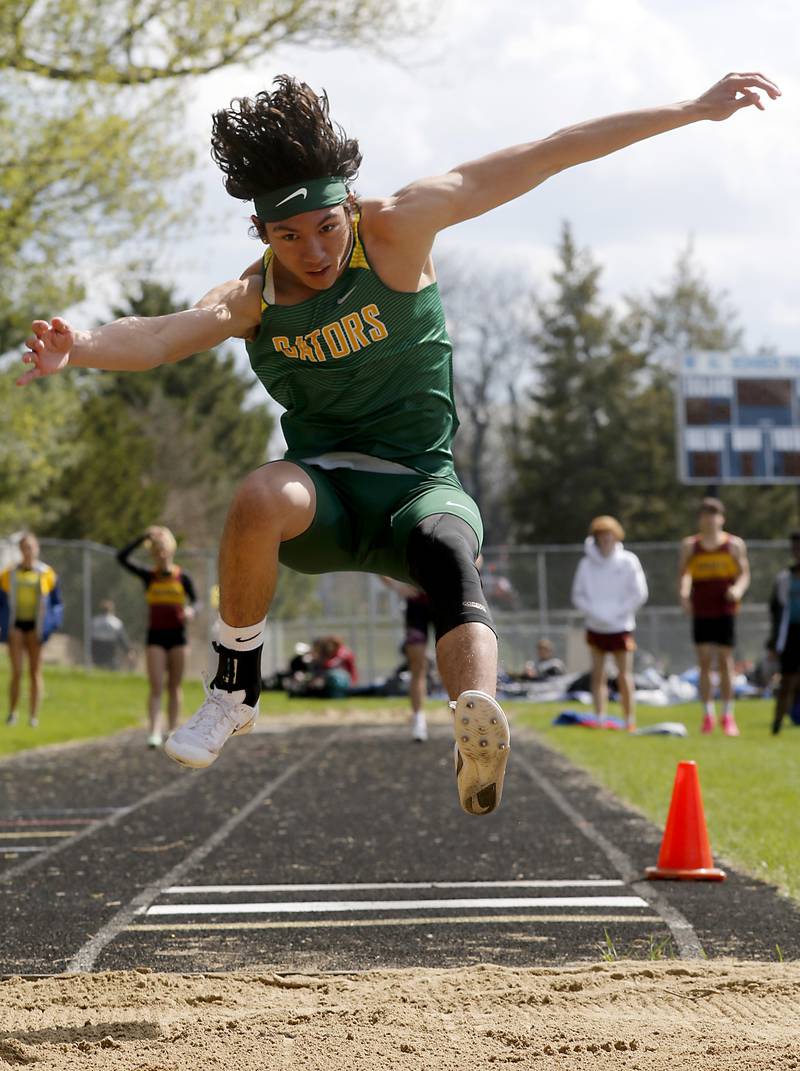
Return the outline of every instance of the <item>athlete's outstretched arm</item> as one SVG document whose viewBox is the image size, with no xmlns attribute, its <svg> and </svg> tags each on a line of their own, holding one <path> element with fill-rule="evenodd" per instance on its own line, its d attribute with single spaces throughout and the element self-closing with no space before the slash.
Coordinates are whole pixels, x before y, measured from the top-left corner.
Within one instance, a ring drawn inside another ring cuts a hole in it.
<svg viewBox="0 0 800 1071">
<path fill-rule="evenodd" d="M 33 366 L 17 380 L 17 385 L 23 386 L 35 379 L 59 372 L 68 365 L 114 371 L 143 371 L 167 363 L 173 363 L 219 344 L 227 339 L 250 331 L 260 320 L 260 280 L 256 277 L 222 284 L 211 291 L 193 308 L 158 317 L 126 317 L 90 330 L 76 331 L 63 319 L 37 320 L 32 323 L 32 333 L 27 340 L 23 363 Z"/>
<path fill-rule="evenodd" d="M 700 120 L 725 120 L 741 109 L 749 107 L 765 110 L 758 90 L 763 90 L 772 100 L 781 95 L 778 87 L 760 73 L 728 75 L 696 99 L 665 106 L 617 114 L 585 122 L 560 130 L 541 140 L 515 146 L 457 167 L 446 174 L 414 182 L 396 194 L 386 205 L 387 224 L 394 210 L 395 222 L 406 225 L 412 223 L 429 234 L 489 211 L 528 192 L 550 177 L 570 167 L 605 156 L 634 143 Z"/>
</svg>

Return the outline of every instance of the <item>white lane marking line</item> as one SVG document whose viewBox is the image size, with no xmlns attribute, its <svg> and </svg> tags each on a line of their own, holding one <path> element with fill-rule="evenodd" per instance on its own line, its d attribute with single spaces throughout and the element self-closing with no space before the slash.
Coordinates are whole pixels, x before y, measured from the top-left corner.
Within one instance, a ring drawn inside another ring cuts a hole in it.
<svg viewBox="0 0 800 1071">
<path fill-rule="evenodd" d="M 78 832 L 70 835 L 68 839 L 62 839 L 43 852 L 4 870 L 0 875 L 0 885 L 8 883 L 47 861 L 66 848 L 71 848 L 84 839 L 102 830 L 113 826 L 126 817 L 152 802 L 188 789 L 196 781 L 189 772 L 185 771 L 167 784 L 149 793 L 127 806 L 116 808 L 97 808 L 97 812 L 104 811 L 110 812 L 106 817 L 99 819 Z"/>
<path fill-rule="evenodd" d="M 18 827 L 26 826 L 57 825 L 84 825 L 89 824 L 96 819 L 90 818 L 83 818 L 50 816 L 46 818 L 10 818 L 0 819 L 0 826 L 7 827 L 11 826 Z"/>
<path fill-rule="evenodd" d="M 0 854 L 6 854 L 15 853 L 13 854 L 26 853 L 41 852 L 46 850 L 44 846 L 29 846 L 7 845 L 0 848 Z"/>
<path fill-rule="evenodd" d="M 127 809 L 123 806 L 108 807 L 84 808 L 34 809 L 22 812 L 17 812 L 4 816 L 10 820 L 37 817 L 46 817 L 51 820 L 59 820 L 61 815 L 72 815 L 79 814 L 93 816 L 89 820 L 93 820 L 99 816 Z"/>
<path fill-rule="evenodd" d="M 15 839 L 28 838 L 32 839 L 45 838 L 74 838 L 76 834 L 72 831 L 37 831 L 15 830 L 17 831 L 0 832 L 0 839 Z"/>
<path fill-rule="evenodd" d="M 517 746 L 514 761 L 541 789 L 584 836 L 601 850 L 626 883 L 635 891 L 645 897 L 649 905 L 657 912 L 669 929 L 675 941 L 681 959 L 699 959 L 705 957 L 704 949 L 690 922 L 680 911 L 672 906 L 658 890 L 653 887 L 654 883 L 642 880 L 641 875 L 627 854 L 610 841 L 570 803 L 558 788 L 532 765 Z M 537 746 L 544 748 L 543 744 L 537 741 Z"/>
<path fill-rule="evenodd" d="M 102 951 L 133 921 L 134 917 L 147 909 L 158 897 L 163 887 L 177 884 L 180 879 L 224 841 L 236 827 L 248 818 L 263 802 L 295 773 L 312 762 L 338 738 L 344 733 L 344 729 L 339 729 L 324 738 L 318 746 L 307 750 L 303 756 L 265 784 L 259 792 L 229 818 L 212 834 L 158 880 L 146 887 L 121 909 L 87 942 L 81 947 L 66 967 L 66 973 L 90 971 Z"/>
<path fill-rule="evenodd" d="M 364 883 L 274 884 L 175 886 L 162 889 L 163 894 L 176 895 L 229 894 L 245 892 L 286 892 L 365 891 L 403 889 L 532 888 L 622 887 L 625 883 L 620 879 L 577 879 L 557 880 L 551 879 L 529 880 L 517 879 L 506 881 L 452 881 Z"/>
<path fill-rule="evenodd" d="M 503 925 L 532 923 L 549 924 L 576 923 L 607 924 L 611 923 L 664 925 L 664 921 L 657 915 L 575 914 L 516 914 L 512 915 L 491 915 L 425 916 L 386 918 L 343 919 L 275 920 L 244 920 L 237 922 L 212 922 L 201 920 L 195 922 L 137 923 L 126 927 L 126 932 L 188 932 L 309 929 L 411 926 L 499 924 Z"/>
<path fill-rule="evenodd" d="M 139 910 L 137 914 L 156 915 L 247 914 L 289 914 L 359 912 L 380 912 L 418 910 L 432 910 L 501 909 L 546 907 L 627 908 L 640 907 L 649 908 L 649 904 L 639 896 L 576 897 L 534 897 L 472 898 L 408 900 L 296 901 L 206 904 L 157 904 Z"/>
</svg>

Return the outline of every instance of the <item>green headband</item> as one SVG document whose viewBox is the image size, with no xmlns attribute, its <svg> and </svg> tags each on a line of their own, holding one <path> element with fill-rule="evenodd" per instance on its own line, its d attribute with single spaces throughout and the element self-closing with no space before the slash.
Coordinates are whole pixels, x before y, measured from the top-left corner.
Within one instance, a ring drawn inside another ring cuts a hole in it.
<svg viewBox="0 0 800 1071">
<path fill-rule="evenodd" d="M 258 195 L 254 200 L 256 214 L 263 222 L 277 222 L 298 214 L 342 204 L 348 197 L 347 187 L 343 179 L 338 177 L 325 177 L 317 179 L 303 181 Z"/>
</svg>

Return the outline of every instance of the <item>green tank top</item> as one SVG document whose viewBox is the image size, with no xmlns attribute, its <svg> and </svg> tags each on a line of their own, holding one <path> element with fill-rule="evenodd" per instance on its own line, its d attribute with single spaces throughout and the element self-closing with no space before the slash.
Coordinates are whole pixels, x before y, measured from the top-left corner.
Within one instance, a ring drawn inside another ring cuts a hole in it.
<svg viewBox="0 0 800 1071">
<path fill-rule="evenodd" d="M 353 228 L 353 248 L 347 268 L 333 286 L 298 304 L 287 306 L 271 304 L 262 295 L 262 317 L 258 338 L 246 344 L 251 366 L 271 396 L 286 409 L 280 421 L 287 444 L 286 459 L 299 460 L 338 451 L 355 452 L 397 463 L 430 476 L 453 476 L 451 441 L 459 424 L 453 397 L 452 352 L 438 287 L 434 282 L 418 293 L 397 292 L 384 285 L 372 269 L 359 236 L 357 219 Z M 270 292 L 272 250 L 264 254 L 265 296 Z"/>
</svg>

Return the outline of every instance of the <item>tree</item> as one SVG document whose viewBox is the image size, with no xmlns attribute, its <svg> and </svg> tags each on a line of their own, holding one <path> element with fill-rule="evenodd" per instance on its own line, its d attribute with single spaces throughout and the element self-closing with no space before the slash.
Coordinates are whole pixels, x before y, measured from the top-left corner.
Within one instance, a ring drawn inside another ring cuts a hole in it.
<svg viewBox="0 0 800 1071">
<path fill-rule="evenodd" d="M 73 462 L 52 475 L 49 492 L 60 507 L 55 517 L 41 528 L 43 534 L 70 539 L 87 539 L 114 546 L 121 546 L 162 516 L 167 499 L 168 488 L 153 472 L 155 453 L 154 443 L 143 434 L 139 421 L 117 398 L 83 391 L 82 405 L 74 423 L 74 432 L 79 451 Z"/>
<path fill-rule="evenodd" d="M 519 540 L 525 542 L 574 542 L 582 539 L 589 519 L 600 512 L 624 515 L 631 490 L 630 452 L 634 445 L 632 430 L 644 359 L 618 334 L 612 310 L 601 303 L 599 287 L 600 268 L 586 251 L 578 250 L 569 227 L 565 224 L 559 247 L 560 266 L 553 276 L 557 289 L 555 300 L 537 305 L 540 325 L 531 340 L 538 354 L 537 382 L 531 394 L 532 409 L 514 451 L 515 478 L 511 504 Z"/>
<path fill-rule="evenodd" d="M 484 518 L 486 543 L 502 543 L 508 539 L 509 523 L 505 485 L 508 467 L 508 443 L 516 438 L 519 428 L 519 388 L 530 379 L 531 347 L 529 337 L 532 327 L 533 303 L 529 288 L 518 272 L 506 270 L 464 269 L 463 260 L 448 255 L 437 257 L 437 271 L 454 352 L 454 389 L 461 425 L 453 446 L 456 466 L 466 489 L 478 504 Z"/>
<path fill-rule="evenodd" d="M 743 345 L 743 331 L 725 293 L 713 291 L 696 261 L 691 240 L 677 256 L 672 275 L 663 287 L 650 290 L 646 296 L 627 296 L 628 312 L 621 325 L 621 332 L 646 356 L 648 385 L 636 432 L 637 440 L 649 442 L 655 458 L 652 493 L 631 506 L 630 519 L 640 539 L 678 538 L 692 524 L 701 487 L 680 485 L 677 479 L 677 448 L 674 412 L 674 375 L 684 354 L 692 352 L 733 352 Z M 760 486 L 728 485 L 719 489 L 724 498 L 731 529 L 751 538 L 771 539 L 786 532 L 795 524 L 797 513 L 796 488 L 781 486 Z"/>
<path fill-rule="evenodd" d="M 0 354 L 19 342 L 31 318 L 51 309 L 61 310 L 83 296 L 86 283 L 79 269 L 82 254 L 90 247 L 96 258 L 133 256 L 125 241 L 135 236 L 138 248 L 180 217 L 169 209 L 166 193 L 192 166 L 195 147 L 187 147 L 182 117 L 183 87 L 193 78 L 234 63 L 260 61 L 279 45 L 300 44 L 311 47 L 376 47 L 389 30 L 394 41 L 417 32 L 424 24 L 417 0 L 397 5 L 384 0 L 243 0 L 172 0 L 165 4 L 135 0 L 0 0 L 0 71 L 4 72 L 3 99 L 0 103 L 0 341 Z"/>
<path fill-rule="evenodd" d="M 593 515 L 610 513 L 620 518 L 632 541 L 675 540 L 692 529 L 702 489 L 680 484 L 677 475 L 673 372 L 677 356 L 688 349 L 729 350 L 738 344 L 741 333 L 723 295 L 714 295 L 688 252 L 680 253 L 673 276 L 666 287 L 641 298 L 628 298 L 628 313 L 620 319 L 600 298 L 600 269 L 587 250 L 579 250 L 566 224 L 560 240 L 555 299 L 538 305 L 540 325 L 532 340 L 538 354 L 537 384 L 531 395 L 531 409 L 514 455 L 514 479 L 510 503 L 519 542 L 580 542 Z M 788 530 L 794 516 L 795 500 L 791 488 L 729 487 L 723 488 L 731 529 L 748 538 L 771 538 Z"/>
<path fill-rule="evenodd" d="M 5 0 L 0 11 L 0 67 L 65 83 L 90 82 L 133 87 L 164 80 L 206 74 L 228 65 L 260 62 L 277 47 L 292 44 L 318 48 L 343 46 L 377 48 L 384 32 L 396 40 L 419 31 L 424 24 L 419 3 L 389 4 L 382 0 L 228 0 L 224 5 L 214 0 L 173 0 L 167 5 L 147 0 L 106 0 L 101 4 L 83 0 Z"/>
<path fill-rule="evenodd" d="M 58 474 L 63 465 L 77 465 L 83 453 L 82 446 L 74 441 L 73 429 L 80 409 L 80 400 L 74 384 L 61 377 L 41 383 L 43 390 L 35 392 L 18 390 L 11 376 L 0 374 L 0 535 L 24 528 L 44 531 L 64 509 L 64 496 L 53 488 Z"/>
</svg>

